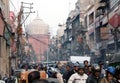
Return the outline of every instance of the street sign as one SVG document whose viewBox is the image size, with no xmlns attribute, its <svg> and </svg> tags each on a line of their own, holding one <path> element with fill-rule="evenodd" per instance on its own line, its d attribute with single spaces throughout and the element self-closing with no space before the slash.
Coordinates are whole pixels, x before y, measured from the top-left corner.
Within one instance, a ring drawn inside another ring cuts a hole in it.
<svg viewBox="0 0 120 83">
<path fill-rule="evenodd" d="M 111 17 L 113 18 L 110 18 L 109 23 L 112 27 L 113 25 L 113 28 L 118 28 L 118 27 L 120 24 L 120 17 L 116 12 L 116 14 Z"/>
</svg>

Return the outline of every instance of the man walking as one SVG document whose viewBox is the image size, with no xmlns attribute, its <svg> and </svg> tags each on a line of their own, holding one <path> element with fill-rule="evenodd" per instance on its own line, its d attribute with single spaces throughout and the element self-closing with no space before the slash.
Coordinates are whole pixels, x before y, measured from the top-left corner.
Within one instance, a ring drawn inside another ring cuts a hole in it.
<svg viewBox="0 0 120 83">
<path fill-rule="evenodd" d="M 86 83 L 87 77 L 88 77 L 87 74 L 84 73 L 84 66 L 81 65 L 78 69 L 78 71 L 72 75 L 71 76 L 68 81 L 68 83 Z"/>
</svg>

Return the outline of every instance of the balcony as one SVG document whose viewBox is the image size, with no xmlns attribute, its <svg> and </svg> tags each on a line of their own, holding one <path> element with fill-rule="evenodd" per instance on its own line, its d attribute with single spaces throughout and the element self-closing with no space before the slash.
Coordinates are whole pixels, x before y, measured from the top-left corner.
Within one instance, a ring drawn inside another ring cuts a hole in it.
<svg viewBox="0 0 120 83">
<path fill-rule="evenodd" d="M 104 9 L 106 7 L 106 3 L 96 3 L 95 8 L 97 10 Z"/>
</svg>

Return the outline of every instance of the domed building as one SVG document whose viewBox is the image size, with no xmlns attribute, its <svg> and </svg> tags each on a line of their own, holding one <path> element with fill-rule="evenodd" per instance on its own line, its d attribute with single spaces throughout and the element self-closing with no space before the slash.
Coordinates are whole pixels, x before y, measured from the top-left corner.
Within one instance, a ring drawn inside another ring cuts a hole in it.
<svg viewBox="0 0 120 83">
<path fill-rule="evenodd" d="M 40 18 L 37 14 L 37 17 L 29 24 L 28 29 L 27 29 L 29 34 L 39 34 L 48 35 L 49 30 L 49 26 L 41 19 Z"/>
<path fill-rule="evenodd" d="M 40 18 L 38 15 L 37 16 L 28 26 L 28 28 L 26 28 L 26 30 L 28 34 L 28 38 L 29 42 L 32 46 L 34 51 L 35 51 L 36 59 L 37 57 L 37 62 L 40 62 L 46 59 L 45 56 L 46 53 L 48 48 L 49 40 L 50 36 L 49 38 L 49 28 L 48 24 L 47 24 L 41 19 Z"/>
</svg>

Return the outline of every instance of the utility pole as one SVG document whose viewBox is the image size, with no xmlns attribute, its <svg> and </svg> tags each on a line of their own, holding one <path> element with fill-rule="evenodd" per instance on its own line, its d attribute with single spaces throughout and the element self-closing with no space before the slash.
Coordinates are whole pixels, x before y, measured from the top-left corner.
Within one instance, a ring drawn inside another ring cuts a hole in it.
<svg viewBox="0 0 120 83">
<path fill-rule="evenodd" d="M 18 58 L 20 59 L 20 63 L 24 62 L 22 60 L 23 49 L 22 51 L 22 43 L 20 41 L 21 37 L 22 39 L 23 29 L 22 31 L 23 27 L 22 29 L 23 22 L 24 24 L 26 20 L 31 13 L 35 13 L 31 11 L 32 8 L 33 10 L 32 4 L 33 6 L 33 3 L 29 3 L 21 2 L 21 7 L 17 18 L 18 20 L 17 33 L 17 40 L 16 45 L 18 50 L 17 51 Z M 30 10 L 28 11 L 29 12 L 24 12 L 25 7 L 26 8 Z M 23 17 L 24 15 L 22 14 L 27 14 L 27 15 L 24 19 Z"/>
<path fill-rule="evenodd" d="M 31 13 L 35 13 L 35 11 L 32 11 L 33 7 L 32 8 L 33 3 L 31 3 L 21 2 L 21 6 L 23 10 L 25 9 L 29 11 L 24 11 L 23 14 L 24 16 L 26 13 L 26 17 L 24 18 L 23 19 L 22 24 L 25 23 L 25 22 Z"/>
</svg>

